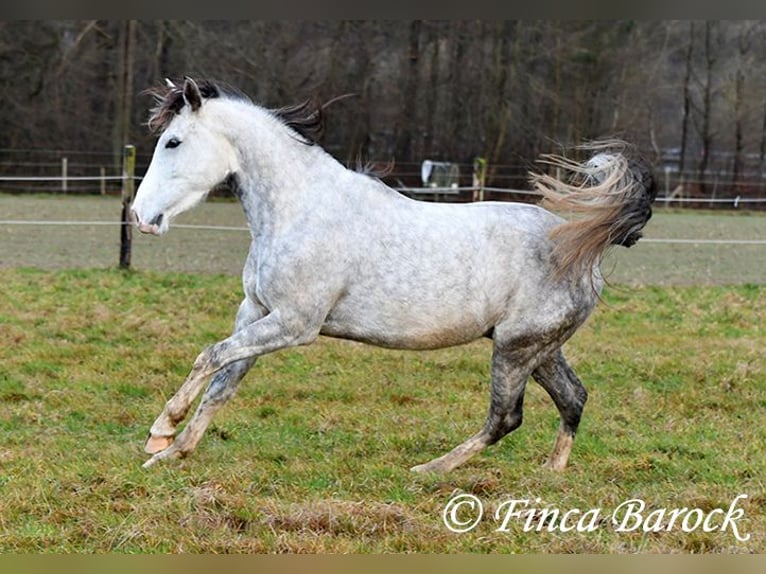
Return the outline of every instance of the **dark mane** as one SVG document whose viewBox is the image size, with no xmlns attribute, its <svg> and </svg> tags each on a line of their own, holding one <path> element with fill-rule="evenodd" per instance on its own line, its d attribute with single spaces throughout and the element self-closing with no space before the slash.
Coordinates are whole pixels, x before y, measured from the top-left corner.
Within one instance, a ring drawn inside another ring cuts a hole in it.
<svg viewBox="0 0 766 574">
<path fill-rule="evenodd" d="M 302 142 L 308 145 L 313 145 L 318 142 L 324 132 L 325 120 L 324 108 L 337 101 L 356 94 L 345 94 L 322 104 L 315 95 L 299 104 L 271 110 L 274 115 L 300 136 Z M 147 124 L 152 133 L 158 134 L 165 130 L 175 115 L 179 113 L 186 103 L 183 94 L 183 82 L 178 82 L 173 85 L 169 84 L 151 88 L 142 93 L 152 96 L 155 101 L 155 106 L 150 109 L 150 115 Z M 202 80 L 197 82 L 202 97 L 206 99 L 222 97 L 228 97 L 250 101 L 246 95 L 237 90 L 209 80 Z"/>
<path fill-rule="evenodd" d="M 271 111 L 289 127 L 300 135 L 303 139 L 303 143 L 310 145 L 316 144 L 323 135 L 326 117 L 324 110 L 334 102 L 358 95 L 354 93 L 348 93 L 333 98 L 321 104 L 316 95 L 312 95 L 310 98 L 299 104 L 278 109 Z"/>
<path fill-rule="evenodd" d="M 173 118 L 185 105 L 183 94 L 183 82 L 176 82 L 175 85 L 163 85 L 148 89 L 142 93 L 152 96 L 155 101 L 155 106 L 150 109 L 150 116 L 147 122 L 149 129 L 156 134 L 162 133 Z M 247 96 L 235 89 L 207 80 L 202 80 L 197 82 L 202 97 L 208 99 L 222 97 L 222 96 L 248 100 Z"/>
<path fill-rule="evenodd" d="M 301 103 L 296 105 L 283 107 L 272 111 L 278 117 L 290 128 L 299 134 L 307 145 L 313 145 L 317 143 L 321 137 L 324 131 L 324 122 L 325 118 L 323 108 L 316 97 L 313 96 Z"/>
</svg>

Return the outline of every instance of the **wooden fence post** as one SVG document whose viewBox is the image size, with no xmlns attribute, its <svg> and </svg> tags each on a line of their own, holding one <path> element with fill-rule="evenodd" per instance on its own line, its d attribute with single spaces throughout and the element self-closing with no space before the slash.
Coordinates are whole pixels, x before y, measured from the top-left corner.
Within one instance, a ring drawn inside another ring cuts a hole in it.
<svg viewBox="0 0 766 574">
<path fill-rule="evenodd" d="M 486 178 L 487 166 L 487 160 L 481 157 L 477 157 L 474 159 L 472 183 L 473 189 L 473 201 L 484 201 L 484 190 Z"/>
<path fill-rule="evenodd" d="M 133 199 L 134 192 L 135 150 L 135 146 L 131 145 L 125 145 L 123 149 L 123 182 L 121 198 L 122 198 L 121 233 L 120 254 L 119 267 L 125 269 L 129 269 L 131 260 L 132 234 L 132 224 L 129 215 L 130 206 Z"/>
<path fill-rule="evenodd" d="M 68 177 L 68 157 L 62 157 L 61 160 L 62 185 L 62 192 L 65 193 L 68 191 L 67 179 Z"/>
</svg>

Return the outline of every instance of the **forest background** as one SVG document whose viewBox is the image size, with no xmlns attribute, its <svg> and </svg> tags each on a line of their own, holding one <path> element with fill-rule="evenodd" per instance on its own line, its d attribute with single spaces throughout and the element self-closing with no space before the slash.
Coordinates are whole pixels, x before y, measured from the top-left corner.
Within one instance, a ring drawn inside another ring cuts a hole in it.
<svg viewBox="0 0 766 574">
<path fill-rule="evenodd" d="M 125 143 L 138 146 L 138 174 L 143 173 L 154 144 L 145 124 L 152 99 L 141 92 L 167 78 L 212 78 L 237 88 L 265 106 L 277 108 L 317 96 L 322 102 L 347 94 L 354 94 L 327 107 L 327 128 L 321 144 L 338 159 L 352 166 L 355 162 L 394 163 L 393 176 L 399 184 L 416 185 L 423 159 L 470 165 L 479 156 L 489 164 L 487 185 L 523 188 L 528 170 L 540 153 L 558 152 L 589 139 L 617 136 L 634 143 L 655 165 L 668 191 L 685 181 L 688 194 L 762 195 L 766 144 L 766 23 L 758 21 L 93 21 L 0 21 L 0 84 L 4 96 L 0 112 L 0 162 L 30 167 L 26 172 L 34 176 L 35 152 L 95 154 L 118 170 Z"/>
</svg>

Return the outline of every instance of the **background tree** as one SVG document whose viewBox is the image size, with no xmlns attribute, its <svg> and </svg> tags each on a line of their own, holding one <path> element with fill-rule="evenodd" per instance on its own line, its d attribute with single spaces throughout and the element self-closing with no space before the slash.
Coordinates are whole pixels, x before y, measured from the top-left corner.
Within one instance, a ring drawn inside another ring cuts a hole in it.
<svg viewBox="0 0 766 574">
<path fill-rule="evenodd" d="M 0 75 L 4 105 L 0 107 L 0 161 L 9 166 L 17 156 L 6 150 L 45 149 L 111 154 L 115 166 L 119 164 L 121 147 L 128 139 L 138 147 L 139 174 L 146 164 L 154 139 L 143 127 L 151 101 L 140 92 L 166 78 L 209 77 L 236 87 L 266 106 L 277 107 L 301 101 L 313 94 L 326 101 L 343 94 L 355 94 L 331 105 L 323 145 L 340 160 L 353 165 L 357 159 L 396 163 L 394 178 L 417 184 L 420 162 L 427 158 L 471 164 L 477 155 L 489 159 L 489 184 L 524 187 L 528 170 L 539 153 L 559 151 L 591 138 L 618 135 L 635 142 L 646 155 L 675 172 L 694 168 L 700 180 L 725 169 L 740 185 L 763 167 L 766 145 L 766 91 L 764 26 L 750 21 L 334 21 L 45 21 L 0 22 Z"/>
</svg>

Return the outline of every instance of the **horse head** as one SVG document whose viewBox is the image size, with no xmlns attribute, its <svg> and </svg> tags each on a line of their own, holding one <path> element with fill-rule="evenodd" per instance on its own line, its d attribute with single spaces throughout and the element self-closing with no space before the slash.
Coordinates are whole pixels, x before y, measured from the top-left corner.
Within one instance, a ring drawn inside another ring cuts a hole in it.
<svg viewBox="0 0 766 574">
<path fill-rule="evenodd" d="M 224 135 L 216 118 L 212 101 L 219 96 L 219 92 L 208 84 L 198 85 L 193 79 L 186 77 L 182 88 L 169 83 L 165 88 L 152 92 L 158 103 L 148 124 L 160 133 L 150 164 L 137 191 L 132 207 L 132 216 L 141 232 L 159 235 L 166 232 L 171 219 L 202 201 L 212 189 L 236 171 L 238 163 L 236 149 Z"/>
</svg>

